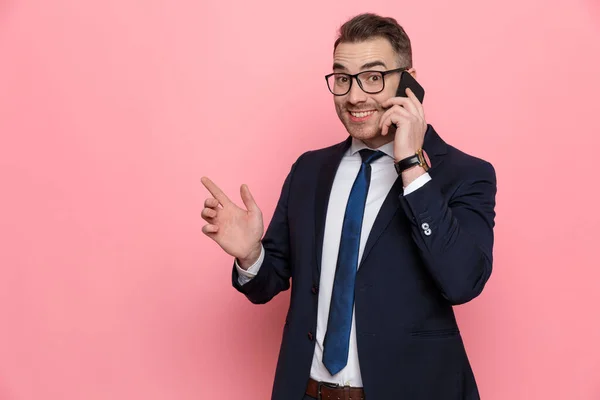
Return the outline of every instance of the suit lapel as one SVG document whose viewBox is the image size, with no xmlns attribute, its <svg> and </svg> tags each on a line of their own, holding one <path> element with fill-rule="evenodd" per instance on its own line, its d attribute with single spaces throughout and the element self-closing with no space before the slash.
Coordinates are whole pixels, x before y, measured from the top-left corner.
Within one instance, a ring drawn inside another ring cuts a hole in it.
<svg viewBox="0 0 600 400">
<path fill-rule="evenodd" d="M 317 267 L 317 278 L 320 274 L 321 262 L 326 218 L 329 199 L 333 183 L 337 170 L 345 152 L 350 146 L 352 138 L 349 136 L 346 140 L 333 147 L 329 153 L 325 157 L 325 161 L 320 170 L 316 189 L 315 204 L 315 256 L 316 258 L 315 263 Z"/>
<path fill-rule="evenodd" d="M 431 125 L 428 125 L 428 129 L 425 136 L 424 141 L 423 148 L 429 157 L 431 162 L 430 176 L 431 175 L 435 174 L 435 169 L 443 160 L 443 155 L 447 153 L 447 145 L 444 140 L 440 137 Z"/>
<path fill-rule="evenodd" d="M 402 193 L 402 180 L 399 176 L 394 183 L 382 205 L 382 206 L 375 220 L 366 243 L 359 265 L 359 271 L 362 264 L 377 241 L 388 225 L 394 217 L 400 205 L 400 201 L 399 197 Z"/>
</svg>

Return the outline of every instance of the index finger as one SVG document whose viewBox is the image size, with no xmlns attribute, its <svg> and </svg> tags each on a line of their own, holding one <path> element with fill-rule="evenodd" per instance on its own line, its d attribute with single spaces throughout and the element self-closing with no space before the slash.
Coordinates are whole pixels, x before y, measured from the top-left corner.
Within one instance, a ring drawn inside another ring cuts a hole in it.
<svg viewBox="0 0 600 400">
<path fill-rule="evenodd" d="M 381 104 L 382 107 L 388 109 L 395 105 L 405 106 L 409 106 L 409 107 L 413 105 L 411 100 L 407 97 L 401 96 L 397 96 L 390 98 L 385 101 Z"/>
<path fill-rule="evenodd" d="M 217 199 L 221 205 L 225 205 L 225 203 L 229 203 L 231 201 L 230 200 L 220 188 L 213 182 L 208 178 L 206 177 L 202 177 L 201 180 L 202 183 L 206 188 L 213 196 L 213 197 Z"/>
<path fill-rule="evenodd" d="M 387 100 L 387 101 L 381 104 L 385 108 L 388 104 L 390 110 L 395 104 L 402 107 L 411 114 L 412 114 L 418 117 L 422 117 L 420 112 L 417 107 L 411 99 L 412 98 L 401 96 L 397 96 Z"/>
</svg>

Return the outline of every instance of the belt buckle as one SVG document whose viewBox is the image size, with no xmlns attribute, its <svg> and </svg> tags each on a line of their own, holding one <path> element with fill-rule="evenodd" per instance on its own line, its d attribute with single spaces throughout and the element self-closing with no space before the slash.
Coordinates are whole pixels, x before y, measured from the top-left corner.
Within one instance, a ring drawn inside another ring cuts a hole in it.
<svg viewBox="0 0 600 400">
<path fill-rule="evenodd" d="M 323 386 L 333 389 L 338 388 L 341 386 L 338 384 L 336 384 L 325 382 L 320 381 L 318 384 L 317 399 L 318 400 L 322 400 L 322 396 L 321 389 Z"/>
</svg>

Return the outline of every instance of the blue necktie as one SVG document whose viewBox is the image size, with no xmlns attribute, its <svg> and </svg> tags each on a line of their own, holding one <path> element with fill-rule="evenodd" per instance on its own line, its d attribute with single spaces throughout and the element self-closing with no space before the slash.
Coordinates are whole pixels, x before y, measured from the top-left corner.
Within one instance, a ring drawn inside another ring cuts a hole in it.
<svg viewBox="0 0 600 400">
<path fill-rule="evenodd" d="M 370 182 L 371 168 L 371 162 L 384 155 L 384 152 L 364 149 L 360 151 L 362 160 L 361 167 L 352 187 L 346 208 L 343 224 L 330 307 L 327 330 L 324 340 L 323 364 L 333 376 L 343 369 L 347 364 L 354 300 L 355 279 L 357 270 L 360 240 L 364 210 Z"/>
</svg>

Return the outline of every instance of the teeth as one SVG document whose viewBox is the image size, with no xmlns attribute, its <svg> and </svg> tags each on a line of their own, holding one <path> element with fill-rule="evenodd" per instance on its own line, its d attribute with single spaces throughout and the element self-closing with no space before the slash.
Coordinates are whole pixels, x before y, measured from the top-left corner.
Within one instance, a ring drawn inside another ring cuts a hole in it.
<svg viewBox="0 0 600 400">
<path fill-rule="evenodd" d="M 354 117 L 361 118 L 365 117 L 374 113 L 374 111 L 369 111 L 365 112 L 351 112 L 351 113 Z"/>
</svg>

